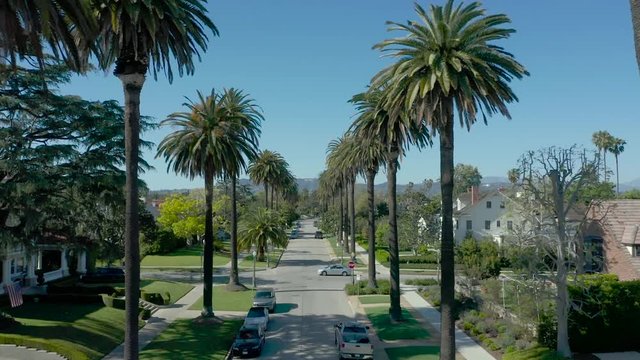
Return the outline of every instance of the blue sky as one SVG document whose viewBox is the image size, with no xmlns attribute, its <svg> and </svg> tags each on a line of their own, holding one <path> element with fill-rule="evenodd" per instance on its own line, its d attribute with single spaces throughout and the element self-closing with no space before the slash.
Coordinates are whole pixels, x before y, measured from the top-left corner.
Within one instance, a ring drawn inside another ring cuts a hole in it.
<svg viewBox="0 0 640 360">
<path fill-rule="evenodd" d="M 208 51 L 196 68 L 195 75 L 175 79 L 171 85 L 161 75 L 156 82 L 151 75 L 145 84 L 141 99 L 141 113 L 161 121 L 170 113 L 184 110 L 185 96 L 195 98 L 197 89 L 207 93 L 213 88 L 237 87 L 250 94 L 263 109 L 266 120 L 263 124 L 259 147 L 280 152 L 288 161 L 295 176 L 301 178 L 315 177 L 324 169 L 327 144 L 346 130 L 354 118 L 355 110 L 347 102 L 353 94 L 363 91 L 373 75 L 390 62 L 371 46 L 396 34 L 387 32 L 386 20 L 403 22 L 414 18 L 413 1 L 397 0 L 223 0 L 207 4 L 211 17 L 220 31 L 220 37 L 211 38 Z M 505 0 L 484 1 L 488 13 L 506 13 L 517 33 L 501 44 L 526 66 L 532 76 L 512 84 L 521 102 L 510 105 L 512 121 L 499 117 L 490 118 L 488 126 L 478 122 L 471 130 L 456 128 L 455 162 L 476 165 L 483 176 L 504 176 L 524 152 L 553 145 L 566 147 L 576 143 L 592 149 L 591 134 L 604 129 L 628 142 L 620 160 L 620 181 L 625 182 L 640 178 L 640 170 L 636 165 L 640 156 L 640 124 L 637 119 L 640 90 L 640 79 L 633 46 L 628 1 L 564 0 L 511 1 Z M 123 99 L 120 82 L 108 72 L 75 78 L 62 92 L 81 95 L 90 100 Z M 437 146 L 420 151 L 412 149 L 402 162 L 398 177 L 398 183 L 420 182 L 425 178 L 439 178 L 439 156 Z M 203 186 L 203 179 L 189 180 L 166 171 L 166 165 L 162 159 L 153 159 L 155 150 L 144 155 L 156 169 L 142 176 L 151 189 L 193 188 Z M 144 134 L 145 139 L 158 143 L 171 129 L 166 128 Z M 384 174 L 379 174 L 375 182 L 385 182 Z M 424 7 L 434 2 L 419 1 Z"/>
</svg>

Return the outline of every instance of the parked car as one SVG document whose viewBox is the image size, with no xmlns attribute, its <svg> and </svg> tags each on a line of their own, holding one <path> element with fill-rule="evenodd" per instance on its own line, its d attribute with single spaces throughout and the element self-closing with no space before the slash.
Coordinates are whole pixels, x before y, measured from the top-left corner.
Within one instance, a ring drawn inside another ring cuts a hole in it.
<svg viewBox="0 0 640 360">
<path fill-rule="evenodd" d="M 369 359 L 373 360 L 373 346 L 371 343 L 368 333 L 368 327 L 356 322 L 342 323 L 342 322 L 335 325 L 334 340 L 339 352 L 339 359 Z"/>
<path fill-rule="evenodd" d="M 268 326 L 269 318 L 268 312 L 267 308 L 261 307 L 253 307 L 249 309 L 249 310 L 245 318 L 244 325 L 249 327 L 254 326 L 260 327 L 262 331 L 266 331 Z"/>
<path fill-rule="evenodd" d="M 340 264 L 335 264 L 331 265 L 328 265 L 324 267 L 317 270 L 318 275 L 324 276 L 331 275 L 335 275 L 344 276 L 351 275 L 351 269 Z"/>
<path fill-rule="evenodd" d="M 323 232 L 321 231 L 316 231 L 314 237 L 316 239 L 323 239 Z"/>
<path fill-rule="evenodd" d="M 113 267 L 98 267 L 94 271 L 90 271 L 80 277 L 81 281 L 85 283 L 119 283 L 125 281 L 125 274 L 123 268 Z"/>
<path fill-rule="evenodd" d="M 232 355 L 240 357 L 245 356 L 256 356 L 260 355 L 265 343 L 265 332 L 258 326 L 242 326 L 238 332 L 232 346 Z"/>
<path fill-rule="evenodd" d="M 270 313 L 274 312 L 276 305 L 276 297 L 274 289 L 270 288 L 259 288 L 256 292 L 253 299 L 252 306 L 255 307 L 263 307 L 267 308 Z"/>
</svg>

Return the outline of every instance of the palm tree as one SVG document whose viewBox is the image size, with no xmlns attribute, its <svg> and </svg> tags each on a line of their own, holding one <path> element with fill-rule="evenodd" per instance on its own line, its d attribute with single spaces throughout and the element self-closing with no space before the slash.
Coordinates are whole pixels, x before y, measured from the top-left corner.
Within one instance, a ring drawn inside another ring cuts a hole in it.
<svg viewBox="0 0 640 360">
<path fill-rule="evenodd" d="M 125 314 L 125 348 L 124 357 L 130 360 L 138 359 L 138 312 L 140 260 L 139 247 L 137 174 L 139 145 L 140 95 L 149 65 L 151 65 L 155 79 L 159 70 L 164 70 L 170 83 L 173 79 L 172 66 L 176 66 L 180 75 L 194 73 L 194 57 L 200 58 L 200 50 L 206 51 L 208 40 L 205 30 L 210 30 L 215 37 L 219 32 L 208 16 L 203 0 L 132 1 L 106 0 L 94 1 L 98 30 L 97 42 L 99 50 L 99 61 L 102 68 L 106 69 L 115 63 L 114 75 L 122 81 L 125 99 L 126 187 L 125 253 L 125 291 L 126 295 Z"/>
<path fill-rule="evenodd" d="M 630 0 L 630 4 L 632 19 L 632 23 L 634 35 L 634 42 L 636 53 L 636 58 L 638 66 L 640 67 L 640 0 Z"/>
<path fill-rule="evenodd" d="M 402 320 L 402 314 L 400 304 L 399 249 L 398 242 L 396 176 L 400 159 L 408 149 L 410 145 L 415 145 L 421 149 L 432 141 L 429 134 L 421 124 L 411 121 L 409 117 L 402 113 L 397 113 L 392 116 L 383 106 L 383 95 L 385 90 L 381 88 L 371 88 L 366 96 L 372 107 L 370 115 L 358 118 L 352 130 L 362 138 L 377 139 L 384 147 L 387 170 L 387 192 L 389 208 L 389 223 L 390 229 L 388 243 L 389 247 L 390 275 L 390 315 L 393 320 L 398 321 Z"/>
<path fill-rule="evenodd" d="M 341 222 L 344 228 L 349 229 L 349 237 L 345 239 L 342 230 L 340 239 L 343 241 L 345 253 L 349 254 L 350 252 L 355 253 L 355 224 L 354 215 L 355 211 L 351 212 L 353 208 L 353 186 L 351 185 L 355 180 L 355 171 L 352 165 L 348 162 L 347 158 L 351 150 L 353 140 L 351 135 L 347 133 L 337 139 L 331 141 L 328 146 L 327 151 L 327 166 L 340 178 L 341 210 Z M 351 242 L 348 241 L 350 236 Z"/>
<path fill-rule="evenodd" d="M 608 149 L 611 145 L 613 141 L 613 136 L 609 132 L 605 131 L 598 131 L 593 133 L 592 137 L 592 141 L 598 150 L 599 154 L 603 160 L 604 172 L 603 170 L 604 176 L 604 181 L 607 182 L 607 174 L 606 157 Z"/>
<path fill-rule="evenodd" d="M 96 26 L 89 0 L 49 0 L 47 1 L 3 1 L 0 7 L 0 48 L 8 57 L 11 64 L 15 65 L 19 59 L 35 56 L 42 67 L 45 56 L 43 49 L 43 40 L 54 56 L 65 60 L 75 69 L 80 71 L 83 67 L 83 52 L 93 46 L 93 40 L 96 34 Z"/>
<path fill-rule="evenodd" d="M 613 138 L 611 143 L 606 150 L 606 151 L 610 152 L 614 155 L 616 164 L 616 194 L 618 195 L 620 194 L 619 189 L 619 169 L 618 158 L 620 154 L 624 151 L 624 145 L 626 145 L 626 141 L 620 138 Z"/>
<path fill-rule="evenodd" d="M 189 111 L 170 114 L 160 125 L 178 127 L 176 131 L 166 136 L 158 146 L 158 156 L 163 156 L 168 163 L 168 169 L 192 178 L 196 176 L 203 176 L 205 180 L 205 197 L 206 211 L 205 215 L 204 276 L 204 292 L 202 317 L 213 317 L 212 300 L 213 232 L 213 186 L 215 176 L 225 176 L 232 180 L 232 241 L 231 250 L 236 260 L 236 283 L 237 275 L 237 245 L 233 243 L 234 237 L 233 230 L 235 219 L 235 178 L 246 162 L 245 159 L 257 155 L 257 139 L 262 115 L 258 112 L 250 99 L 239 90 L 230 89 L 219 95 L 213 91 L 206 98 L 198 91 L 198 102 L 185 103 Z"/>
<path fill-rule="evenodd" d="M 350 158 L 360 173 L 366 180 L 369 213 L 368 218 L 368 287 L 377 289 L 375 257 L 376 244 L 375 237 L 376 230 L 375 219 L 376 215 L 375 200 L 375 177 L 381 165 L 385 165 L 385 148 L 378 138 L 374 137 L 369 138 L 367 133 L 359 133 L 355 132 L 354 136 L 356 140 Z M 359 124 L 363 123 L 366 124 L 368 118 L 376 115 L 375 111 L 376 103 L 372 103 L 366 93 L 362 93 L 353 97 L 351 101 L 356 107 L 360 114 L 352 125 L 352 129 L 360 129 Z"/>
<path fill-rule="evenodd" d="M 263 208 L 258 208 L 255 213 L 249 215 L 243 224 L 239 242 L 239 246 L 243 249 L 250 249 L 253 245 L 258 250 L 257 257 L 257 261 L 264 261 L 265 255 L 260 249 L 265 249 L 269 242 L 274 246 L 282 248 L 286 247 L 288 243 L 288 237 L 285 230 L 285 225 L 279 215 L 275 212 L 271 210 Z"/>
<path fill-rule="evenodd" d="M 258 185 L 263 184 L 265 193 L 265 208 L 269 208 L 269 184 L 277 175 L 280 170 L 282 163 L 286 163 L 283 157 L 279 153 L 268 150 L 262 150 L 254 161 L 249 164 L 248 170 L 248 174 L 253 182 Z"/>
<path fill-rule="evenodd" d="M 515 30 L 501 27 L 511 21 L 506 15 L 486 15 L 479 2 L 454 5 L 454 0 L 448 0 L 444 6 L 432 5 L 428 15 L 421 6 L 416 4 L 415 9 L 420 21 L 410 21 L 405 24 L 390 22 L 389 30 L 402 31 L 406 36 L 386 40 L 374 46 L 399 60 L 383 70 L 374 79 L 374 84 L 383 84 L 389 87 L 385 94 L 385 106 L 390 110 L 391 119 L 408 112 L 414 122 L 427 124 L 440 137 L 442 213 L 442 238 L 441 261 L 442 268 L 441 305 L 441 359 L 455 359 L 453 306 L 454 302 L 454 265 L 452 207 L 454 156 L 454 113 L 458 114 L 460 124 L 468 129 L 476 122 L 479 112 L 486 123 L 486 115 L 497 113 L 510 117 L 506 104 L 518 100 L 508 84 L 514 78 L 521 78 L 529 73 L 509 53 L 493 42 L 508 38 Z"/>
</svg>

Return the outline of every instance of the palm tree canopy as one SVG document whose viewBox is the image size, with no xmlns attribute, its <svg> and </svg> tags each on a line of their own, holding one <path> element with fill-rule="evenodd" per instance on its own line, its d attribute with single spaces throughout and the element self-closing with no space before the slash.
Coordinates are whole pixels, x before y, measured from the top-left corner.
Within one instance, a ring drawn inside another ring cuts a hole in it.
<svg viewBox="0 0 640 360">
<path fill-rule="evenodd" d="M 173 126 L 178 129 L 165 137 L 159 145 L 156 157 L 163 156 L 168 163 L 168 170 L 172 169 L 177 173 L 193 178 L 204 174 L 208 167 L 214 170 L 217 176 L 235 176 L 246 167 L 247 160 L 251 160 L 257 155 L 258 138 L 260 134 L 260 127 L 263 116 L 250 99 L 239 90 L 230 89 L 219 95 L 213 89 L 210 96 L 205 97 L 198 91 L 198 102 L 189 102 L 184 104 L 190 110 L 186 112 L 178 112 L 172 114 L 160 124 Z"/>
<path fill-rule="evenodd" d="M 133 61 L 138 61 L 144 64 L 145 68 L 132 70 L 146 74 L 146 67 L 151 63 L 155 79 L 159 70 L 163 69 L 169 81 L 173 80 L 173 66 L 177 66 L 180 77 L 183 73 L 194 74 L 194 55 L 200 60 L 200 50 L 206 51 L 208 44 L 208 38 L 205 31 L 210 30 L 216 37 L 219 31 L 208 17 L 205 6 L 206 0 L 121 1 L 117 0 L 94 0 L 99 30 L 98 42 L 101 53 L 99 57 L 101 67 L 107 69 L 111 64 L 116 63 L 115 74 L 127 74 L 127 67 Z"/>
<path fill-rule="evenodd" d="M 251 213 L 248 217 L 242 224 L 239 241 L 239 246 L 244 249 L 248 249 L 252 246 L 261 247 L 266 246 L 269 241 L 275 246 L 283 248 L 287 246 L 288 242 L 288 237 L 285 229 L 285 225 L 282 219 L 277 213 L 267 209 L 262 208 L 258 208 L 255 212 Z"/>
<path fill-rule="evenodd" d="M 280 153 L 268 150 L 263 150 L 258 155 L 249 165 L 248 169 L 248 173 L 252 181 L 257 184 L 263 184 L 265 183 L 273 185 L 279 178 L 284 177 L 288 174 L 288 164 Z"/>
<path fill-rule="evenodd" d="M 493 42 L 508 38 L 516 30 L 500 27 L 510 22 L 506 15 L 486 15 L 479 2 L 454 6 L 454 1 L 450 0 L 443 6 L 431 5 L 429 15 L 419 4 L 414 5 L 420 21 L 410 21 L 405 24 L 390 22 L 389 30 L 406 32 L 406 36 L 386 40 L 374 46 L 399 60 L 395 63 L 384 69 L 373 78 L 374 87 L 382 85 L 389 86 L 384 98 L 393 118 L 403 111 L 410 112 L 416 121 L 426 121 L 435 132 L 442 128 L 457 111 L 461 125 L 469 128 L 476 120 L 477 115 L 481 113 L 486 124 L 486 115 L 499 113 L 510 119 L 506 104 L 518 100 L 509 86 L 510 80 L 528 75 L 526 69 L 510 54 Z"/>
<path fill-rule="evenodd" d="M 81 51 L 91 45 L 96 32 L 96 25 L 91 14 L 90 0 L 59 0 L 37 1 L 5 1 L 0 2 L 0 53 L 8 56 L 10 63 L 15 64 L 17 59 L 32 55 L 41 60 L 44 58 L 43 47 L 43 41 L 47 44 L 54 56 L 63 58 L 72 64 L 75 69 L 79 69 L 81 65 Z"/>
<path fill-rule="evenodd" d="M 616 156 L 616 157 L 620 155 L 624 150 L 624 145 L 626 145 L 626 141 L 620 138 L 613 138 L 610 144 L 608 144 L 607 151 L 608 151 Z"/>
</svg>

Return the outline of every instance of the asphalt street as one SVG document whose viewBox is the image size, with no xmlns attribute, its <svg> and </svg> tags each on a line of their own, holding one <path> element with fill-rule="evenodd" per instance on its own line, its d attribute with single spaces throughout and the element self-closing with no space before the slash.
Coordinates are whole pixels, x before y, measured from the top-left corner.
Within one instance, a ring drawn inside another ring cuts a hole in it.
<svg viewBox="0 0 640 360">
<path fill-rule="evenodd" d="M 278 305 L 275 314 L 272 314 L 267 334 L 267 341 L 260 359 L 337 359 L 337 351 L 334 344 L 334 324 L 353 317 L 353 313 L 348 303 L 344 290 L 344 285 L 351 281 L 351 277 L 331 276 L 325 277 L 317 275 L 317 269 L 329 263 L 329 249 L 326 241 L 314 238 L 315 229 L 312 220 L 302 220 L 298 239 L 292 239 L 277 268 L 260 273 L 257 286 L 267 286 L 275 288 Z"/>
</svg>

